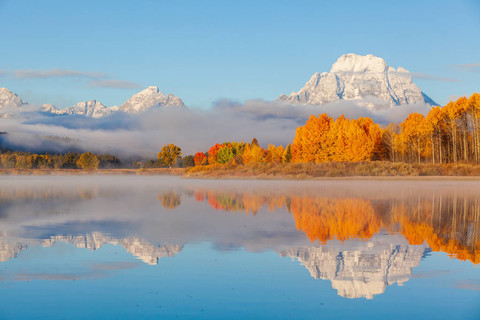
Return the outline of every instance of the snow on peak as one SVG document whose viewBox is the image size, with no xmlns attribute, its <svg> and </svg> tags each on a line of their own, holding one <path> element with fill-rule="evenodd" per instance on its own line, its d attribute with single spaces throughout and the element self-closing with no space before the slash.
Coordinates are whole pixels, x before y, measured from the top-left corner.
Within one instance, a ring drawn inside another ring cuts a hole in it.
<svg viewBox="0 0 480 320">
<path fill-rule="evenodd" d="M 0 109 L 7 107 L 13 107 L 15 108 L 20 107 L 28 103 L 24 101 L 14 93 L 9 90 L 6 88 L 0 88 Z"/>
<path fill-rule="evenodd" d="M 41 111 L 59 115 L 82 115 L 86 117 L 99 118 L 110 114 L 116 110 L 112 109 L 107 107 L 101 103 L 95 100 L 86 101 L 80 102 L 71 107 L 63 109 L 58 109 L 54 106 L 50 104 L 45 104 L 39 107 Z"/>
<path fill-rule="evenodd" d="M 350 53 L 341 56 L 332 66 L 330 73 L 345 72 L 385 72 L 388 67 L 384 59 L 369 54 L 365 56 Z"/>
<path fill-rule="evenodd" d="M 396 71 L 398 72 L 405 73 L 409 73 L 409 71 L 401 67 L 398 67 Z"/>
<path fill-rule="evenodd" d="M 371 54 L 364 56 L 350 53 L 342 56 L 333 64 L 330 72 L 315 73 L 299 92 L 293 92 L 288 96 L 282 95 L 276 100 L 282 100 L 294 104 L 302 104 L 319 105 L 336 102 L 343 100 L 353 100 L 373 110 L 387 109 L 398 105 L 418 103 L 425 103 L 435 105 L 435 102 L 423 93 L 413 82 L 409 72 L 400 66 L 396 71 L 393 67 L 388 66 L 384 60 Z"/>
<path fill-rule="evenodd" d="M 179 98 L 171 94 L 166 95 L 160 91 L 158 87 L 154 86 L 150 86 L 134 95 L 129 99 L 125 103 L 119 107 L 119 110 L 129 113 L 137 113 L 145 111 L 153 107 L 185 107 L 183 101 Z"/>
<path fill-rule="evenodd" d="M 121 111 L 129 113 L 139 113 L 148 110 L 153 107 L 163 107 L 161 108 L 173 107 L 181 109 L 186 109 L 182 100 L 172 94 L 165 95 L 157 86 L 150 86 L 145 89 L 137 93 L 120 106 L 106 107 L 105 105 L 94 99 L 77 103 L 73 106 L 66 108 L 58 108 L 51 104 L 44 104 L 38 107 L 31 106 L 30 111 L 38 111 L 58 115 L 79 115 L 91 118 L 100 118 Z M 5 88 L 0 88 L 0 119 L 16 117 L 20 114 L 24 114 L 24 112 L 18 112 L 17 108 L 27 104 L 27 103 L 19 98 L 16 94 Z M 21 111 L 27 111 L 24 107 Z"/>
</svg>

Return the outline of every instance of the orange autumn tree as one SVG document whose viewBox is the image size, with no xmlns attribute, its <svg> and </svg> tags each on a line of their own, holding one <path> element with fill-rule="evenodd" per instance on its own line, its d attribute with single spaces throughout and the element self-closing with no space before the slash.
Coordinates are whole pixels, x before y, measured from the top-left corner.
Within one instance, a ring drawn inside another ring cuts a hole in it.
<svg viewBox="0 0 480 320">
<path fill-rule="evenodd" d="M 330 160 L 329 155 L 332 150 L 332 143 L 328 136 L 330 129 L 333 124 L 333 119 L 325 114 L 321 114 L 318 118 L 313 115 L 311 116 L 304 126 L 298 127 L 291 147 L 292 157 L 292 162 L 303 163 L 312 162 L 316 162 L 316 163 Z"/>
<path fill-rule="evenodd" d="M 194 157 L 194 160 L 195 166 L 204 165 L 208 164 L 207 163 L 207 156 L 202 152 L 197 152 Z"/>
<path fill-rule="evenodd" d="M 324 113 L 318 117 L 311 116 L 304 126 L 297 128 L 295 137 L 292 146 L 292 162 L 303 163 L 313 162 L 318 163 L 329 161 L 355 161 L 372 160 L 379 155 L 382 144 L 382 131 L 378 125 L 368 118 L 360 118 L 356 120 L 351 120 L 341 116 L 335 120 Z"/>
<path fill-rule="evenodd" d="M 265 157 L 266 153 L 264 149 L 260 147 L 256 138 L 254 138 L 250 144 L 246 143 L 243 149 L 243 155 L 242 153 L 243 163 L 246 164 L 258 163 L 262 163 L 265 161 Z"/>
<path fill-rule="evenodd" d="M 439 163 L 443 162 L 443 157 L 444 153 L 442 149 L 442 135 L 445 130 L 445 114 L 440 107 L 434 107 L 429 112 L 426 117 L 426 122 L 429 136 L 431 152 L 431 157 L 432 163 Z"/>
<path fill-rule="evenodd" d="M 208 154 L 208 162 L 209 164 L 213 164 L 217 163 L 217 157 L 218 151 L 224 146 L 222 145 L 217 143 L 209 149 Z"/>
<path fill-rule="evenodd" d="M 411 151 L 410 156 L 411 160 L 416 159 L 417 162 L 420 163 L 422 158 L 422 153 L 424 153 L 427 145 L 426 143 L 426 139 L 429 134 L 427 130 L 427 125 L 425 117 L 421 114 L 417 113 L 411 113 L 407 118 L 401 125 L 402 131 L 404 138 L 405 143 L 410 146 Z"/>
</svg>

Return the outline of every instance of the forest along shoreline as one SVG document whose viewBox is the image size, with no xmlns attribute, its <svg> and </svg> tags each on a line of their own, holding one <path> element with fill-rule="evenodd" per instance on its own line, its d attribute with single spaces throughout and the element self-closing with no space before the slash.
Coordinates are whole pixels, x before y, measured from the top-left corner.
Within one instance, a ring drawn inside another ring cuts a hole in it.
<svg viewBox="0 0 480 320">
<path fill-rule="evenodd" d="M 374 176 L 480 176 L 480 93 L 475 93 L 470 98 L 462 97 L 442 107 L 432 107 L 427 115 L 412 113 L 400 124 L 391 123 L 385 128 L 369 118 L 347 119 L 343 115 L 335 119 L 326 114 L 312 115 L 303 126 L 297 127 L 293 141 L 286 146 L 270 144 L 264 149 L 254 137 L 251 143 L 245 142 L 228 141 L 211 146 L 206 152 L 200 151 L 194 154 L 182 155 L 182 148 L 172 143 L 163 146 L 155 159 L 119 159 L 117 155 L 71 152 L 61 154 L 39 153 L 11 150 L 0 146 L 0 174 L 59 174 L 66 175 L 81 174 L 138 174 L 149 175 L 164 174 L 200 178 L 260 178 L 301 179 L 331 177 Z"/>
<path fill-rule="evenodd" d="M 294 180 L 330 178 L 353 178 L 357 177 L 364 178 L 406 178 L 413 179 L 448 178 L 460 179 L 466 177 L 480 179 L 480 165 L 472 164 L 412 164 L 400 162 L 396 163 L 385 161 L 363 161 L 359 162 L 326 162 L 317 164 L 313 163 L 263 164 L 256 163 L 248 165 L 210 165 L 185 168 L 178 168 L 102 169 L 89 170 L 81 169 L 0 169 L 0 176 L 27 175 L 163 175 L 178 176 L 186 178 L 225 179 L 281 179 Z"/>
</svg>

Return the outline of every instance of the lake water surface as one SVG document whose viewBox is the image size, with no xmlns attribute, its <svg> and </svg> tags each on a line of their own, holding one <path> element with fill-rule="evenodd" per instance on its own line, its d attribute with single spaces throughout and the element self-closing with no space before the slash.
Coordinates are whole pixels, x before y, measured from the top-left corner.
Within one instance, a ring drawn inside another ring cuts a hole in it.
<svg viewBox="0 0 480 320">
<path fill-rule="evenodd" d="M 480 181 L 404 181 L 368 180 L 281 181 L 193 180 L 169 177 L 148 176 L 62 177 L 0 177 L 0 319 L 317 319 L 321 318 L 348 319 L 480 319 Z"/>
</svg>

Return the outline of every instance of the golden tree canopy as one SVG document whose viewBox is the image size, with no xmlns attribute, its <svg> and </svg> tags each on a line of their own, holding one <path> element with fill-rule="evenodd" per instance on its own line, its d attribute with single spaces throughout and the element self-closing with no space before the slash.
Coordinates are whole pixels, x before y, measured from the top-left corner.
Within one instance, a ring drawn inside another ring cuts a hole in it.
<svg viewBox="0 0 480 320">
<path fill-rule="evenodd" d="M 178 158 L 182 156 L 181 149 L 181 148 L 173 144 L 168 144 L 170 145 L 164 145 L 161 150 L 158 154 L 157 158 L 165 165 L 170 167 L 174 165 Z"/>
<path fill-rule="evenodd" d="M 82 153 L 76 164 L 83 169 L 88 170 L 93 170 L 98 169 L 99 162 L 98 158 L 92 153 L 88 152 L 83 154 Z"/>
</svg>

